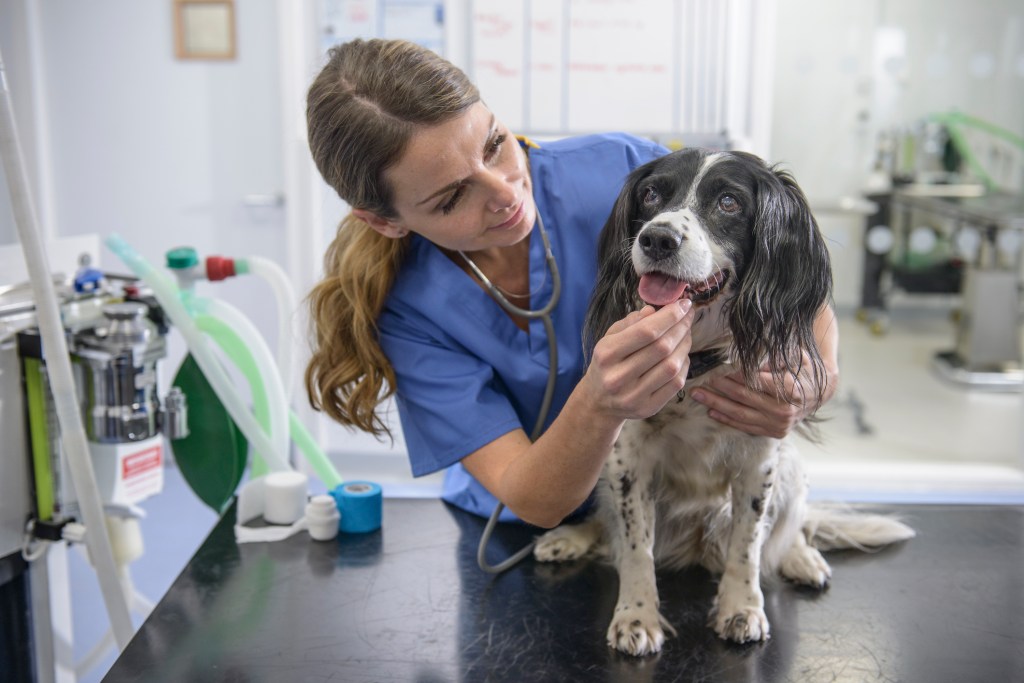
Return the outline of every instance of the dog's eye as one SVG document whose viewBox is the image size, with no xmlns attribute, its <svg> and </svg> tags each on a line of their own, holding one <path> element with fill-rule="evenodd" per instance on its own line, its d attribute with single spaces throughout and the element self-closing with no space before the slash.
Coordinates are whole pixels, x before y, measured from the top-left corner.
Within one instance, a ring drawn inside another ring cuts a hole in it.
<svg viewBox="0 0 1024 683">
<path fill-rule="evenodd" d="M 721 210 L 726 213 L 733 214 L 739 212 L 741 208 L 740 204 L 736 198 L 730 194 L 726 194 L 721 196 L 718 202 L 718 205 Z"/>
<path fill-rule="evenodd" d="M 648 205 L 657 204 L 660 200 L 660 196 L 658 192 L 654 187 L 649 186 L 644 190 L 643 199 L 644 204 Z"/>
</svg>

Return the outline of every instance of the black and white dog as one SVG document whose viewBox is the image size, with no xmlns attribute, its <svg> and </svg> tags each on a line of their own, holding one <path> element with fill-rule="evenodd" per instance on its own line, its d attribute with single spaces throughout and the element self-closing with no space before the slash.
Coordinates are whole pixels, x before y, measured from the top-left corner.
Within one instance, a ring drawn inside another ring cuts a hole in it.
<svg viewBox="0 0 1024 683">
<path fill-rule="evenodd" d="M 750 154 L 689 149 L 669 154 L 636 169 L 628 178 L 602 234 L 599 248 L 600 270 L 584 333 L 590 347 L 615 321 L 646 304 L 664 305 L 686 295 L 698 308 L 693 326 L 690 371 L 685 390 L 654 417 L 626 423 L 605 465 L 598 491 L 598 512 L 582 524 L 556 528 L 539 538 L 534 555 L 541 561 L 568 561 L 595 552 L 608 553 L 617 565 L 620 582 L 618 602 L 607 633 L 610 646 L 637 656 L 659 651 L 671 626 L 660 614 L 654 565 L 670 568 L 698 564 L 722 576 L 709 622 L 721 638 L 737 642 L 762 641 L 770 636 L 759 577 L 776 574 L 801 584 L 824 588 L 832 572 L 818 549 L 877 546 L 913 537 L 912 529 L 889 518 L 806 506 L 806 480 L 791 441 L 749 435 L 715 421 L 688 394 L 715 376 L 740 370 L 751 385 L 762 368 L 770 368 L 777 388 L 797 378 L 808 400 L 821 402 L 825 373 L 813 332 L 814 319 L 831 297 L 831 270 L 826 246 L 801 190 L 790 175 Z"/>
</svg>

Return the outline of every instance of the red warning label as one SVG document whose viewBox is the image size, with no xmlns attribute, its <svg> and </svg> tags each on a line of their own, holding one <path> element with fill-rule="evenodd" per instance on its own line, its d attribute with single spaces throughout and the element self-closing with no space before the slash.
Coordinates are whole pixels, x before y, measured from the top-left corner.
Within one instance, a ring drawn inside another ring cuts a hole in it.
<svg viewBox="0 0 1024 683">
<path fill-rule="evenodd" d="M 126 482 L 146 474 L 153 470 L 161 468 L 162 462 L 162 447 L 158 445 L 147 449 L 124 456 L 122 463 L 122 479 Z"/>
</svg>

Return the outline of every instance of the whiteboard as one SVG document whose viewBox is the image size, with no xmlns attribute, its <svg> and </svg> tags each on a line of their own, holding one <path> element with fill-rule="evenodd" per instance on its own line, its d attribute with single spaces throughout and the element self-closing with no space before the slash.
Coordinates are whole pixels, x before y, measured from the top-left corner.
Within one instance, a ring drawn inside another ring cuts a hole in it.
<svg viewBox="0 0 1024 683">
<path fill-rule="evenodd" d="M 434 49 L 462 68 L 477 85 L 486 104 L 514 131 L 539 137 L 622 130 L 657 138 L 668 144 L 729 144 L 754 137 L 752 116 L 754 72 L 760 68 L 754 45 L 767 29 L 757 18 L 764 12 L 756 0 L 320 0 L 321 50 L 356 37 L 404 38 Z"/>
<path fill-rule="evenodd" d="M 750 70 L 743 58 L 748 56 L 753 24 L 742 17 L 752 0 L 472 0 L 469 16 L 467 63 L 462 65 L 481 91 L 484 100 L 509 127 L 530 134 L 574 134 L 621 129 L 643 134 L 727 135 L 737 124 L 736 110 L 746 105 Z"/>
<path fill-rule="evenodd" d="M 319 11 L 320 49 L 325 52 L 331 46 L 357 38 L 371 38 L 378 37 L 407 40 L 418 43 L 439 53 L 444 54 L 444 3 L 440 0 L 321 0 Z"/>
</svg>

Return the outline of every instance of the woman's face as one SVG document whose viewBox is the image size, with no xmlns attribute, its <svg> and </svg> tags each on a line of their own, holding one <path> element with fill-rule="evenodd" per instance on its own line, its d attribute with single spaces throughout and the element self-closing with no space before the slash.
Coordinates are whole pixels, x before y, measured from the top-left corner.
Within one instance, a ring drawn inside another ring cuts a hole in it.
<svg viewBox="0 0 1024 683">
<path fill-rule="evenodd" d="M 537 216 L 531 190 L 532 186 L 524 154 L 511 134 L 482 103 L 477 103 L 456 119 L 420 131 L 413 136 L 403 156 L 385 175 L 392 188 L 397 218 L 385 219 L 359 211 L 355 212 L 384 235 L 398 238 L 409 231 L 419 234 L 442 248 L 470 252 L 515 244 L 529 235 Z"/>
</svg>

